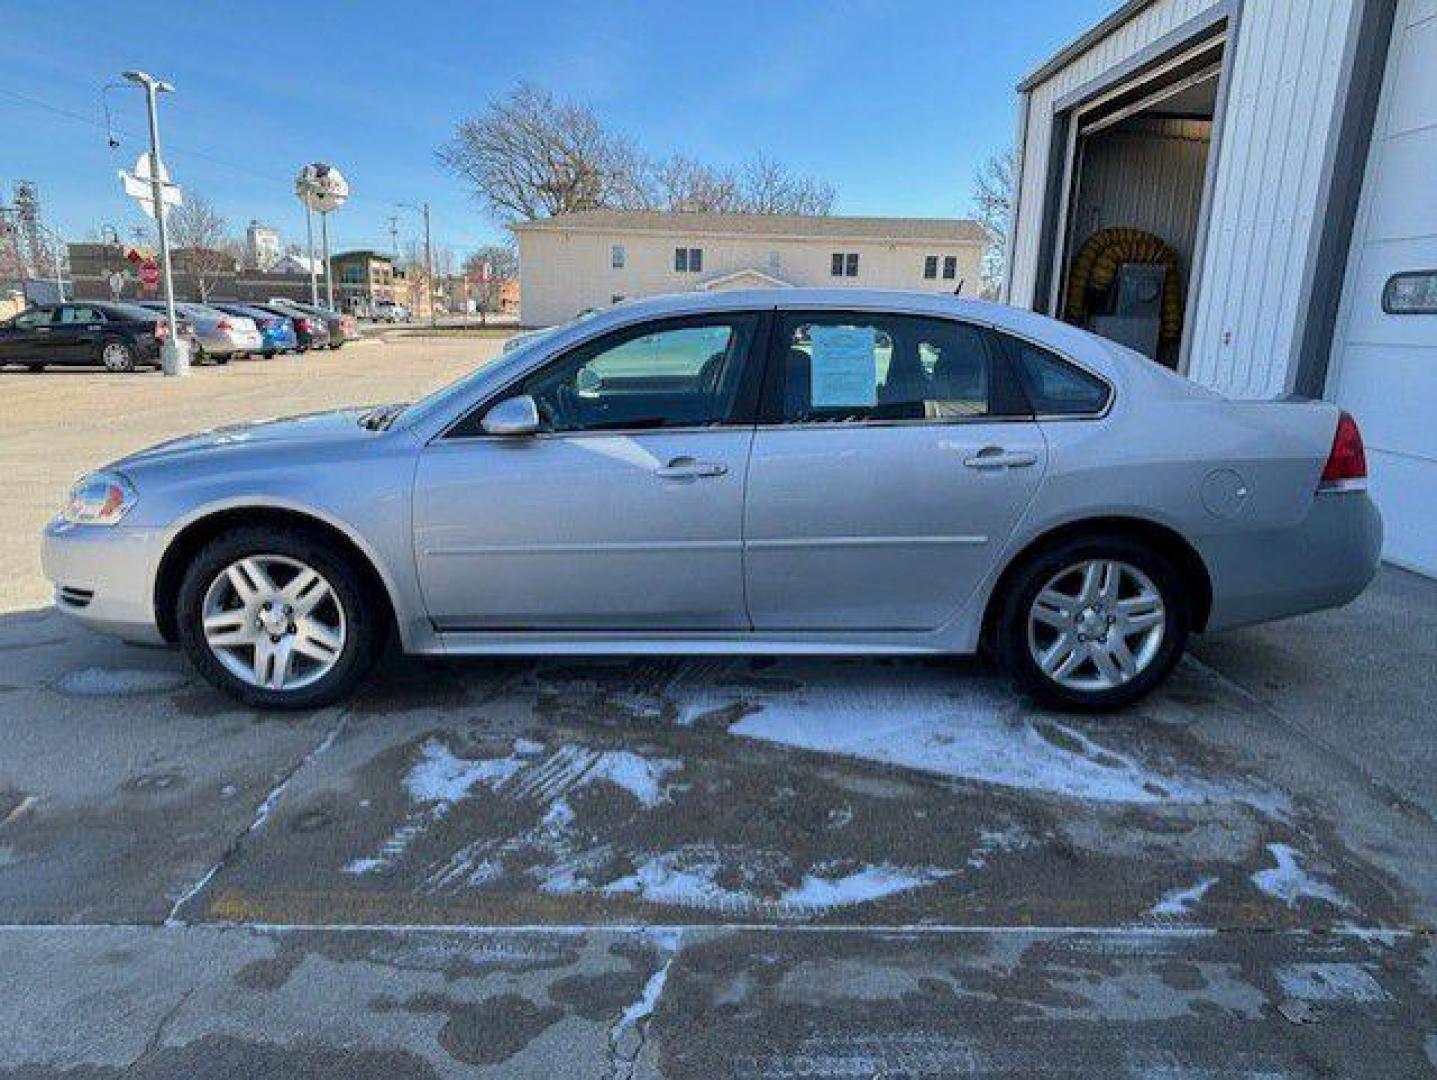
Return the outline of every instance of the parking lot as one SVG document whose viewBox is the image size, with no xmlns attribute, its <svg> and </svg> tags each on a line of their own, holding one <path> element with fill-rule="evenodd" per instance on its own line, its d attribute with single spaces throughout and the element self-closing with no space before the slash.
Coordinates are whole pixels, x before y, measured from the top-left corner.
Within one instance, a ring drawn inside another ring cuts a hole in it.
<svg viewBox="0 0 1437 1080">
<path fill-rule="evenodd" d="M 76 475 L 122 453 L 197 428 L 342 404 L 411 399 L 496 354 L 498 340 L 384 336 L 333 353 L 200 369 L 184 380 L 78 371 L 0 372 L 7 416 L 0 435 L 0 947 L 0 1077 L 393 1076 L 701 1077 L 1194 1076 L 1414 1076 L 1437 1066 L 1437 758 L 1429 704 L 1437 698 L 1437 584 L 1390 569 L 1352 609 L 1200 642 L 1169 685 L 1134 711 L 1106 719 L 1043 714 L 1013 695 L 983 661 L 672 658 L 444 662 L 393 657 L 353 705 L 297 716 L 248 713 L 202 683 L 175 653 L 125 645 L 75 628 L 52 610 L 38 564 L 38 533 Z"/>
</svg>

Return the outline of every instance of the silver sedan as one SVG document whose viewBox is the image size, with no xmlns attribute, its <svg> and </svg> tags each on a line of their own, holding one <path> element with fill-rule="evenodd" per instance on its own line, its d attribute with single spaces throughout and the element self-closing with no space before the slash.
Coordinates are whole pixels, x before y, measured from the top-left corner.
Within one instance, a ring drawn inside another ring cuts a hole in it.
<svg viewBox="0 0 1437 1080">
<path fill-rule="evenodd" d="M 1229 402 L 1102 338 L 1023 311 L 927 294 L 786 290 L 673 296 L 623 305 L 546 334 L 418 403 L 347 410 L 214 430 L 141 451 L 83 479 L 45 533 L 44 562 L 61 611 L 123 638 L 177 642 L 208 680 L 246 703 L 273 708 L 317 707 L 350 693 L 393 633 L 411 654 L 664 653 L 963 654 L 990 649 L 1020 687 L 1045 706 L 1093 710 L 1122 707 L 1154 689 L 1178 660 L 1189 636 L 1349 602 L 1372 579 L 1381 551 L 1381 519 L 1367 495 L 1362 440 L 1352 419 L 1324 402 Z"/>
</svg>

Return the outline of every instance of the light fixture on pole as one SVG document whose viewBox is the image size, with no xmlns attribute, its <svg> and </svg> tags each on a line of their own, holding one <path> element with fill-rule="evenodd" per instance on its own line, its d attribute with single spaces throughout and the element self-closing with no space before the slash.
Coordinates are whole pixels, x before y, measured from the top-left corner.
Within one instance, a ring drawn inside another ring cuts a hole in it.
<svg viewBox="0 0 1437 1080">
<path fill-rule="evenodd" d="M 133 175 L 121 172 L 121 181 L 125 188 L 156 221 L 167 318 L 167 333 L 161 349 L 161 363 L 165 376 L 185 375 L 190 367 L 187 348 L 179 337 L 166 218 L 170 207 L 180 203 L 179 188 L 170 183 L 161 158 L 157 106 L 158 94 L 174 92 L 174 86 L 143 71 L 123 71 L 124 78 L 142 88 L 146 94 L 151 151 L 138 161 Z"/>
<path fill-rule="evenodd" d="M 306 209 L 311 282 L 311 303 L 318 307 L 318 295 L 312 223 L 312 212 L 318 212 L 321 217 L 323 252 L 323 263 L 326 282 L 327 305 L 332 311 L 335 306 L 328 237 L 327 215 L 342 206 L 349 196 L 349 184 L 337 168 L 321 163 L 311 163 L 303 167 L 296 179 L 295 188 L 296 194 Z"/>
</svg>

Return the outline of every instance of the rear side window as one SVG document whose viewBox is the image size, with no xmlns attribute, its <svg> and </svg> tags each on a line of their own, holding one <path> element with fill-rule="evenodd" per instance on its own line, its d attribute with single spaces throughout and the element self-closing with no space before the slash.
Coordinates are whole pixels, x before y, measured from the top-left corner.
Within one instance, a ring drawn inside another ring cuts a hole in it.
<svg viewBox="0 0 1437 1080">
<path fill-rule="evenodd" d="M 995 411 L 992 388 L 994 369 L 989 335 L 978 328 L 946 319 L 861 313 L 791 313 L 783 317 L 778 334 L 781 423 L 821 423 L 902 420 L 952 421 L 992 415 Z"/>
<path fill-rule="evenodd" d="M 1107 383 L 1050 352 L 1027 341 L 1009 337 L 1005 339 L 1013 358 L 1023 390 L 1035 414 L 1039 416 L 1083 416 L 1101 414 L 1107 406 L 1112 392 Z"/>
</svg>

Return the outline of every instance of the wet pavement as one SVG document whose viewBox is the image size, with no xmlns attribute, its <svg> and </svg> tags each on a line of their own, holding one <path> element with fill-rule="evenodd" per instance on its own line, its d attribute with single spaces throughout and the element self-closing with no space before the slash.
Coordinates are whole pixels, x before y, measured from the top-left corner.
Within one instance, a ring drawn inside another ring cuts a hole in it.
<svg viewBox="0 0 1437 1080">
<path fill-rule="evenodd" d="M 1421 806 L 1201 661 L 1187 661 L 1165 691 L 1121 717 L 1081 718 L 1034 711 L 978 662 L 694 658 L 433 662 L 394 658 L 354 704 L 299 717 L 251 714 L 209 690 L 172 653 L 111 643 L 42 610 L 0 615 L 0 973 L 0 1077 L 220 1076 L 903 1077 L 1068 1075 L 1158 1077 L 1423 1076 L 1437 1058 L 1437 825 Z"/>
</svg>

